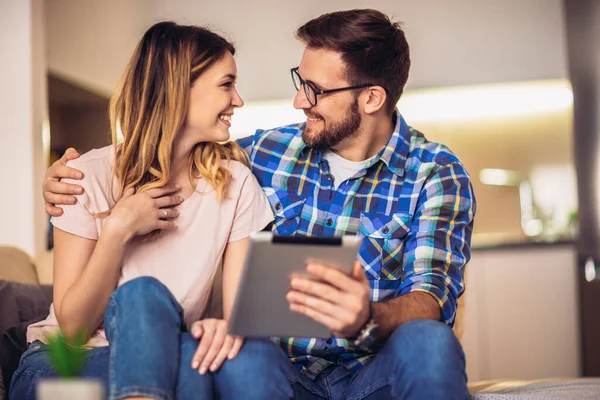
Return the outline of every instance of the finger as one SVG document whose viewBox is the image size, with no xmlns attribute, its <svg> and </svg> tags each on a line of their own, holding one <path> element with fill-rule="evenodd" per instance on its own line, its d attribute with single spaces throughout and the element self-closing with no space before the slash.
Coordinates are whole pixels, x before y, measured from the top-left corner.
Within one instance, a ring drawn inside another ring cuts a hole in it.
<svg viewBox="0 0 600 400">
<path fill-rule="evenodd" d="M 191 326 L 191 330 L 190 328 L 193 337 L 197 339 L 200 339 L 204 331 L 202 321 L 195 321 Z"/>
<path fill-rule="evenodd" d="M 156 204 L 158 208 L 172 207 L 180 204 L 184 201 L 183 197 L 175 195 L 171 196 L 166 196 L 160 197 L 155 200 L 155 204 Z"/>
<path fill-rule="evenodd" d="M 352 272 L 352 277 L 358 281 L 363 282 L 368 282 L 368 279 L 360 261 L 356 259 Z"/>
<path fill-rule="evenodd" d="M 335 267 L 318 261 L 308 261 L 307 266 L 307 272 L 319 279 L 332 285 L 345 292 L 352 292 L 358 289 L 362 285 L 355 280 L 355 279 L 341 271 Z"/>
<path fill-rule="evenodd" d="M 78 185 L 53 180 L 49 180 L 46 185 L 45 191 L 50 192 L 57 194 L 79 195 L 83 193 L 83 188 Z"/>
<path fill-rule="evenodd" d="M 156 224 L 156 229 L 165 230 L 175 230 L 177 227 L 175 223 L 170 221 L 162 220 L 158 220 Z"/>
<path fill-rule="evenodd" d="M 51 204 L 47 203 L 46 203 L 45 207 L 46 213 L 54 217 L 58 217 L 62 215 L 63 214 L 63 210 L 61 208 L 52 206 Z"/>
<path fill-rule="evenodd" d="M 76 180 L 81 180 L 83 177 L 83 173 L 75 168 L 72 168 L 63 164 L 60 164 L 52 167 L 49 173 L 51 172 L 49 178 L 60 179 L 64 179 L 64 178 Z"/>
<path fill-rule="evenodd" d="M 76 159 L 80 157 L 80 155 L 77 151 L 77 150 L 71 147 L 67 149 L 61 158 L 61 160 L 68 161 Z"/>
<path fill-rule="evenodd" d="M 76 197 L 68 195 L 57 194 L 50 192 L 44 192 L 44 200 L 48 203 L 52 205 L 72 205 L 77 203 Z"/>
<path fill-rule="evenodd" d="M 199 372 L 202 376 L 208 371 L 224 344 L 227 336 L 226 329 L 223 328 L 225 324 L 220 324 L 217 328 L 209 349 L 200 364 Z M 231 349 L 229 347 L 228 351 Z"/>
<path fill-rule="evenodd" d="M 215 332 L 214 330 L 204 326 L 202 334 L 200 338 L 200 342 L 198 347 L 192 359 L 192 367 L 197 370 L 203 361 L 206 354 L 210 348 Z"/>
<path fill-rule="evenodd" d="M 179 216 L 179 211 L 175 209 L 169 208 L 161 208 L 163 209 L 156 210 L 157 216 L 160 219 L 170 219 L 175 218 Z"/>
<path fill-rule="evenodd" d="M 133 196 L 135 193 L 135 188 L 131 187 L 127 189 L 123 192 L 123 194 L 122 198 L 124 199 Z"/>
<path fill-rule="evenodd" d="M 324 325 L 333 333 L 337 335 L 340 327 L 340 323 L 331 317 L 311 308 L 299 304 L 293 303 L 290 306 L 290 310 L 297 313 L 304 315 Z"/>
<path fill-rule="evenodd" d="M 235 358 L 239 353 L 244 342 L 244 339 L 240 337 L 236 337 L 235 336 L 234 341 L 232 348 L 227 357 L 228 360 L 231 360 Z"/>
<path fill-rule="evenodd" d="M 339 303 L 339 300 L 343 293 L 335 287 L 331 285 L 302 277 L 296 276 L 292 278 L 290 283 L 291 289 L 313 295 L 334 303 Z"/>
<path fill-rule="evenodd" d="M 318 310 L 320 313 L 325 314 L 333 318 L 340 320 L 349 320 L 352 316 L 351 312 L 342 306 L 343 304 L 342 299 L 338 299 L 339 303 L 332 303 L 310 295 L 292 290 L 287 293 L 286 298 L 290 304 L 295 304 Z"/>
<path fill-rule="evenodd" d="M 42 188 L 44 192 L 49 192 L 57 194 L 65 194 L 69 195 L 74 194 L 74 195 L 81 194 L 84 192 L 83 188 L 79 185 L 63 182 L 55 179 L 49 178 L 45 178 L 44 183 Z"/>
<path fill-rule="evenodd" d="M 146 194 L 151 197 L 156 199 L 177 191 L 181 189 L 179 185 L 166 185 L 161 187 L 157 188 L 150 189 L 146 191 Z"/>
<path fill-rule="evenodd" d="M 227 357 L 233 346 L 234 340 L 232 336 L 226 335 L 222 346 L 212 362 L 209 368 L 211 372 L 217 371 L 221 366 Z M 207 358 L 208 360 L 208 355 Z"/>
</svg>

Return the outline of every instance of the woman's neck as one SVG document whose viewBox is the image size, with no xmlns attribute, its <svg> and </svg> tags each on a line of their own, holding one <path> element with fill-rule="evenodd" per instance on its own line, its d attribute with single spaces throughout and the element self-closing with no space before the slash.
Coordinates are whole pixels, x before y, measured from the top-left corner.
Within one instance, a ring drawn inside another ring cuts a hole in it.
<svg viewBox="0 0 600 400">
<path fill-rule="evenodd" d="M 190 197 L 191 191 L 195 190 L 197 181 L 194 179 L 191 183 L 190 178 L 189 164 L 190 156 L 195 144 L 187 144 L 182 142 L 184 141 L 175 140 L 172 148 L 171 163 L 171 169 L 169 183 L 178 184 L 182 187 L 181 194 L 184 198 Z"/>
</svg>

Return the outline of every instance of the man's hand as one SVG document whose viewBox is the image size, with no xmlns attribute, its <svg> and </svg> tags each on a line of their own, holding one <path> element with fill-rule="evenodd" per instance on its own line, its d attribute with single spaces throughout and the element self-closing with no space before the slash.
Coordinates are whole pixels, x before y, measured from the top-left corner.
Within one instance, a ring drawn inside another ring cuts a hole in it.
<svg viewBox="0 0 600 400">
<path fill-rule="evenodd" d="M 227 321 L 219 319 L 204 319 L 193 324 L 191 328 L 191 332 L 195 339 L 199 339 L 200 342 L 196 352 L 192 359 L 192 368 L 197 369 L 202 376 L 209 370 L 213 372 L 217 371 L 226 359 L 231 360 L 235 358 L 241 349 L 243 342 L 243 338 L 232 336 L 227 334 Z"/>
<path fill-rule="evenodd" d="M 78 201 L 73 195 L 83 194 L 83 188 L 78 185 L 68 184 L 60 181 L 61 178 L 68 178 L 78 180 L 83 179 L 83 172 L 66 166 L 67 161 L 73 160 L 80 157 L 79 153 L 74 148 L 69 148 L 61 158 L 52 164 L 52 166 L 48 169 L 42 186 L 46 212 L 52 216 L 59 217 L 63 212 L 62 208 L 55 206 L 63 204 L 74 204 Z"/>
<path fill-rule="evenodd" d="M 307 272 L 317 280 L 295 276 L 291 278 L 291 288 L 287 295 L 287 299 L 290 305 L 290 310 L 307 316 L 328 327 L 335 336 L 346 338 L 355 336 L 368 320 L 370 312 L 370 296 L 371 288 L 359 261 L 355 262 L 351 276 L 347 275 L 334 267 L 318 261 L 308 261 L 307 266 Z"/>
</svg>

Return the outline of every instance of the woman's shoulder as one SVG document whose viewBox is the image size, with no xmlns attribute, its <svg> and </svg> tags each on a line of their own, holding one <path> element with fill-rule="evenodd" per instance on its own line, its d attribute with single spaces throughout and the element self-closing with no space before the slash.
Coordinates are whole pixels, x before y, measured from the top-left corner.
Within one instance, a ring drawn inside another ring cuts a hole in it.
<svg viewBox="0 0 600 400">
<path fill-rule="evenodd" d="M 239 161 L 233 160 L 222 160 L 221 162 L 224 167 L 227 168 L 235 179 L 243 179 L 253 174 L 249 167 L 245 164 Z"/>
<path fill-rule="evenodd" d="M 97 149 L 93 149 L 85 153 L 78 158 L 67 162 L 67 166 L 78 169 L 83 171 L 87 170 L 91 172 L 96 171 L 112 170 L 112 164 L 114 157 L 114 147 L 110 145 Z"/>
<path fill-rule="evenodd" d="M 231 174 L 232 178 L 230 186 L 230 193 L 237 193 L 240 195 L 259 189 L 260 185 L 249 167 L 242 162 L 230 160 L 232 161 L 225 161 L 223 166 L 228 169 Z"/>
<path fill-rule="evenodd" d="M 67 179 L 65 181 L 83 186 L 88 195 L 91 195 L 90 191 L 97 192 L 95 197 L 100 196 L 105 197 L 112 193 L 113 187 L 113 172 L 114 146 L 107 146 L 102 148 L 92 150 L 82 155 L 79 158 L 66 162 L 69 167 L 77 169 L 83 173 L 83 178 L 78 181 Z"/>
</svg>

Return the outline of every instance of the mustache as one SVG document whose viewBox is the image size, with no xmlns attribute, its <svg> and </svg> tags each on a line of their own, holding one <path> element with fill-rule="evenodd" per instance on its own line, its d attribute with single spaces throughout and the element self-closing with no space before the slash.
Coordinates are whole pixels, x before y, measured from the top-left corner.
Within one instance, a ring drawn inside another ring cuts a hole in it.
<svg viewBox="0 0 600 400">
<path fill-rule="evenodd" d="M 313 119 L 324 119 L 321 115 L 317 114 L 315 114 L 304 112 L 306 117 Z"/>
</svg>

